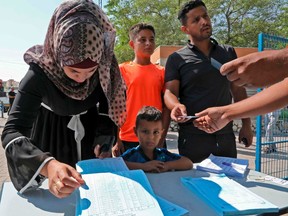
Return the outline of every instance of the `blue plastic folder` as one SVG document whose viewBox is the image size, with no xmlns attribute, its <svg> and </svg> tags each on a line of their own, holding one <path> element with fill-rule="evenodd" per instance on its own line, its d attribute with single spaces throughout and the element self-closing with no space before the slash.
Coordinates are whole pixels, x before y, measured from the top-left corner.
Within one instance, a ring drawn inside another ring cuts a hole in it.
<svg viewBox="0 0 288 216">
<path fill-rule="evenodd" d="M 113 215 L 137 215 L 141 216 L 152 215 L 158 216 L 163 215 L 168 216 L 183 215 L 187 215 L 189 212 L 185 209 L 155 195 L 146 175 L 142 170 L 129 170 L 121 157 L 116 158 L 93 159 L 81 161 L 76 164 L 76 168 L 81 174 L 86 184 L 79 188 L 77 196 L 76 207 L 76 216 Z"/>
<path fill-rule="evenodd" d="M 266 213 L 271 213 L 278 212 L 279 208 L 271 203 L 260 197 L 249 190 L 235 181 L 222 174 L 222 175 L 198 178 L 186 177 L 181 178 L 182 183 L 192 192 L 205 202 L 220 215 L 248 215 Z"/>
</svg>

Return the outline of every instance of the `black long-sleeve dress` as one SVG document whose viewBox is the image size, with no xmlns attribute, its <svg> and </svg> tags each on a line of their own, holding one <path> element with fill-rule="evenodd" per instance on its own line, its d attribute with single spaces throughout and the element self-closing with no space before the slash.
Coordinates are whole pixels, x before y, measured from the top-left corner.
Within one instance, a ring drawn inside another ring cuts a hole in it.
<svg viewBox="0 0 288 216">
<path fill-rule="evenodd" d="M 10 177 L 15 187 L 20 193 L 33 186 L 38 186 L 44 178 L 39 173 L 45 163 L 53 158 L 70 165 L 74 167 L 78 160 L 88 159 L 95 157 L 93 150 L 94 146 L 95 137 L 100 134 L 104 134 L 113 136 L 115 132 L 116 126 L 106 115 L 99 115 L 99 109 L 103 112 L 107 113 L 108 109 L 107 100 L 103 92 L 100 84 L 98 84 L 93 93 L 84 100 L 77 100 L 69 98 L 64 94 L 49 80 L 40 67 L 35 64 L 31 63 L 29 70 L 23 79 L 20 84 L 18 93 L 15 99 L 8 119 L 2 134 L 2 144 L 5 149 Z M 77 148 L 77 143 L 75 139 L 78 133 L 67 127 L 72 118 L 75 118 L 75 125 L 81 132 L 81 122 L 84 128 L 85 134 L 81 142 L 81 150 Z"/>
</svg>

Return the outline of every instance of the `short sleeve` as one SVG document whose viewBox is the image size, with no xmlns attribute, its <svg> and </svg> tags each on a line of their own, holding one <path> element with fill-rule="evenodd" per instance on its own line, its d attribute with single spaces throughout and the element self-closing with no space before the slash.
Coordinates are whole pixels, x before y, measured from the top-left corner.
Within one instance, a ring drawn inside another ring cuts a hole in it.
<svg viewBox="0 0 288 216">
<path fill-rule="evenodd" d="M 156 158 L 159 160 L 165 162 L 178 160 L 182 157 L 179 154 L 173 153 L 164 148 L 158 150 L 160 153 L 158 157 Z"/>
<path fill-rule="evenodd" d="M 178 54 L 176 53 L 174 53 L 168 57 L 165 67 L 165 82 L 168 82 L 174 80 L 180 80 L 180 78 L 178 70 L 178 63 L 179 61 L 177 59 Z"/>
</svg>

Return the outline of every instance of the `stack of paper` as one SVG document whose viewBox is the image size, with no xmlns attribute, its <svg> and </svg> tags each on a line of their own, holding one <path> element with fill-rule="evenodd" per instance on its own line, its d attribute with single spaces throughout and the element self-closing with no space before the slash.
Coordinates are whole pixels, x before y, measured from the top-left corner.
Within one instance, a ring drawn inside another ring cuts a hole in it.
<svg viewBox="0 0 288 216">
<path fill-rule="evenodd" d="M 86 184 L 79 188 L 76 207 L 76 216 L 93 216 L 97 215 L 101 216 L 132 215 L 149 215 L 162 216 L 187 215 L 189 212 L 185 209 L 155 195 L 149 182 L 145 174 L 142 170 L 129 170 L 121 157 L 116 158 L 94 159 L 81 161 L 76 164 L 76 168 L 81 174 Z"/>
<path fill-rule="evenodd" d="M 204 160 L 196 166 L 197 171 L 198 170 L 210 172 L 219 174 L 222 173 L 232 177 L 244 177 L 244 176 L 250 162 L 246 159 L 241 159 L 226 157 L 215 156 L 211 154 L 208 158 Z"/>
<path fill-rule="evenodd" d="M 210 206 L 220 215 L 246 215 L 266 213 L 277 212 L 279 211 L 279 208 L 264 199 L 253 193 L 246 188 L 235 181 L 226 177 L 223 173 L 223 175 L 207 177 L 197 178 L 193 178 L 189 177 L 181 178 L 182 183 L 191 191 L 206 202 Z"/>
<path fill-rule="evenodd" d="M 86 183 L 84 187 L 80 188 L 80 201 L 78 202 L 80 206 L 77 209 L 78 215 L 92 216 L 97 215 L 101 216 L 112 215 L 110 216 L 119 215 L 156 215 L 162 216 L 163 214 L 155 195 L 143 171 L 141 170 L 135 170 L 131 171 L 127 171 L 112 173 L 106 173 L 84 174 L 82 176 Z"/>
</svg>

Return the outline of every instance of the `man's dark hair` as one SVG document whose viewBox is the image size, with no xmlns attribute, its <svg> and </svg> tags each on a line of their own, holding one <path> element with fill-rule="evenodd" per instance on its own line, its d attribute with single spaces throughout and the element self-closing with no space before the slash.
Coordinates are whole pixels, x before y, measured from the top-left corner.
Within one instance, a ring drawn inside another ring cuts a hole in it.
<svg viewBox="0 0 288 216">
<path fill-rule="evenodd" d="M 134 40 L 134 39 L 138 33 L 142 30 L 143 30 L 147 29 L 152 31 L 155 37 L 155 30 L 153 26 L 149 24 L 145 23 L 140 23 L 133 25 L 129 30 L 129 36 L 130 40 Z"/>
<path fill-rule="evenodd" d="M 157 122 L 155 121 L 161 121 L 162 117 L 162 115 L 161 111 L 156 108 L 152 106 L 145 106 L 141 108 L 137 115 L 136 120 L 136 127 L 137 129 L 139 125 L 142 120 Z"/>
<path fill-rule="evenodd" d="M 206 6 L 203 1 L 199 0 L 192 0 L 194 1 L 190 1 L 184 4 L 180 10 L 178 14 L 178 18 L 182 24 L 182 25 L 186 25 L 187 20 L 187 16 L 186 15 L 189 11 L 195 8 L 200 6 L 204 6 L 206 9 Z"/>
</svg>

